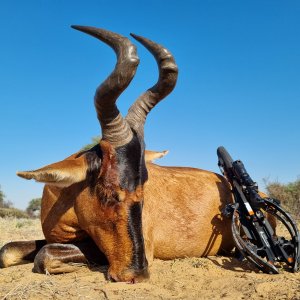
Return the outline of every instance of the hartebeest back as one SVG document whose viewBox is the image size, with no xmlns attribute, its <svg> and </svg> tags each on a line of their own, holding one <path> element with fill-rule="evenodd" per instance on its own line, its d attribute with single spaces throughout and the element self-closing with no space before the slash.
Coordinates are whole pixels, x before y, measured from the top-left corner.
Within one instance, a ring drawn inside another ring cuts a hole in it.
<svg viewBox="0 0 300 300">
<path fill-rule="evenodd" d="M 113 72 L 97 89 L 95 97 L 95 107 L 102 130 L 102 138 L 99 144 L 89 150 L 76 153 L 64 160 L 34 171 L 18 172 L 21 177 L 46 183 L 42 199 L 41 220 L 46 241 L 16 242 L 8 244 L 1 249 L 0 262 L 4 267 L 35 258 L 35 271 L 57 273 L 70 271 L 74 262 L 98 261 L 103 252 L 109 264 L 109 277 L 117 281 L 138 281 L 148 276 L 148 264 L 154 257 L 169 259 L 179 257 L 215 255 L 221 250 L 230 250 L 233 246 L 227 219 L 223 219 L 220 213 L 223 206 L 231 200 L 231 192 L 226 180 L 221 176 L 210 172 L 192 168 L 162 167 L 145 161 L 144 126 L 147 115 L 155 105 L 172 91 L 176 84 L 178 69 L 172 54 L 165 48 L 143 37 L 132 35 L 154 55 L 159 67 L 159 78 L 157 83 L 138 98 L 129 110 L 126 119 L 122 117 L 116 105 L 116 100 L 132 80 L 139 62 L 135 47 L 126 37 L 104 30 L 90 27 L 72 26 L 76 29 L 92 35 L 112 47 L 117 55 L 117 63 Z M 149 162 L 166 153 L 147 152 Z"/>
</svg>

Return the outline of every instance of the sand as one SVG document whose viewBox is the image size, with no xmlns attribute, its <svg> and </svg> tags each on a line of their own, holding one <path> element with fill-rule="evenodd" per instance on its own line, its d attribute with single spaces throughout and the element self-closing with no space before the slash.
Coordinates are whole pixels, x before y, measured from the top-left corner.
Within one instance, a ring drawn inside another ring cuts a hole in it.
<svg viewBox="0 0 300 300">
<path fill-rule="evenodd" d="M 0 269 L 0 299 L 271 299 L 300 299 L 300 273 L 290 273 L 283 270 L 277 275 L 270 275 L 259 272 L 245 261 L 241 262 L 231 257 L 218 256 L 205 258 L 190 258 L 167 261 L 155 260 L 150 269 L 150 279 L 146 282 L 134 284 L 114 283 L 107 281 L 105 276 L 107 267 L 94 267 L 90 269 L 84 266 L 79 268 L 76 272 L 58 275 L 47 275 L 32 273 L 33 263 Z M 0 219 L 0 247 L 7 242 L 13 240 L 25 240 L 42 238 L 39 220 L 32 220 Z"/>
</svg>

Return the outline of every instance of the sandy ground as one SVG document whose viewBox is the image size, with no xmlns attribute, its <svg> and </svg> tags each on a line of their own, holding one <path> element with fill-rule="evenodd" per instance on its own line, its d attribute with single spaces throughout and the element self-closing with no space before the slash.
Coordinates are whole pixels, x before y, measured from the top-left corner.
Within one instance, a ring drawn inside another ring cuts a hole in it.
<svg viewBox="0 0 300 300">
<path fill-rule="evenodd" d="M 58 275 L 45 275 L 32 273 L 33 264 L 22 265 L 0 270 L 0 299 L 271 299 L 300 299 L 300 273 L 294 274 L 283 271 L 278 275 L 271 275 L 263 274 L 255 270 L 246 261 L 240 262 L 233 258 L 225 257 L 211 257 L 207 258 L 190 258 L 168 261 L 155 260 L 150 269 L 151 275 L 147 282 L 135 284 L 117 283 L 108 282 L 105 278 L 106 267 L 89 269 L 81 266 L 76 272 Z M 13 240 L 25 240 L 42 238 L 41 228 L 38 220 L 18 220 L 14 219 L 6 220 L 0 218 L 0 247 L 7 242 Z"/>
</svg>

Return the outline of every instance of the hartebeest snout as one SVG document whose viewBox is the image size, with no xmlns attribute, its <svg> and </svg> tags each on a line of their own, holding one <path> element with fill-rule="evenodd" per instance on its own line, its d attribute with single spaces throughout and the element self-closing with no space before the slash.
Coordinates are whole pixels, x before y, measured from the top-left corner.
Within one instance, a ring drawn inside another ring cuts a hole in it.
<svg viewBox="0 0 300 300">
<path fill-rule="evenodd" d="M 144 133 L 144 125 L 148 114 L 155 105 L 172 91 L 176 84 L 178 69 L 172 54 L 165 48 L 143 37 L 132 35 L 153 54 L 158 64 L 159 72 L 158 82 L 139 97 L 129 110 L 126 119 L 122 117 L 116 105 L 116 100 L 129 84 L 134 76 L 139 62 L 135 47 L 126 37 L 104 30 L 90 27 L 72 26 L 76 29 L 92 35 L 112 47 L 117 54 L 117 63 L 113 72 L 97 89 L 95 97 L 95 107 L 102 130 L 102 138 L 99 144 L 89 150 L 76 153 L 64 160 L 34 171 L 18 172 L 21 177 L 46 183 L 42 199 L 41 222 L 46 241 L 14 242 L 3 246 L 0 255 L 0 264 L 5 267 L 34 259 L 35 271 L 55 273 L 67 272 L 73 269 L 72 263 L 85 263 L 99 260 L 104 254 L 109 264 L 109 277 L 116 281 L 137 282 L 148 276 L 148 264 L 153 258 L 170 259 L 181 257 L 215 255 L 221 250 L 229 250 L 233 247 L 228 220 L 224 220 L 220 213 L 225 204 L 231 201 L 231 192 L 228 184 L 222 176 L 210 172 L 192 168 L 162 167 L 149 162 L 166 153 L 145 152 Z"/>
</svg>

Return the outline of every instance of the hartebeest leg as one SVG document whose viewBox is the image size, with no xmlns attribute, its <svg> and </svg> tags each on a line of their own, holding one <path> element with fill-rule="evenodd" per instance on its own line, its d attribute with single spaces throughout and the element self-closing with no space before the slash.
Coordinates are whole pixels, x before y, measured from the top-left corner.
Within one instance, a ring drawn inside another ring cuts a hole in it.
<svg viewBox="0 0 300 300">
<path fill-rule="evenodd" d="M 107 260 L 101 251 L 97 247 L 93 242 L 88 240 L 88 241 L 79 242 L 72 244 L 63 244 L 55 243 L 46 245 L 39 251 L 34 260 L 34 271 L 40 273 L 48 273 L 52 274 L 67 273 L 72 272 L 78 269 L 78 267 L 92 263 L 102 264 L 107 264 Z"/>
<path fill-rule="evenodd" d="M 46 240 L 37 240 L 33 241 L 17 241 L 8 243 L 1 248 L 0 253 L 0 267 L 3 268 L 15 265 L 23 264 L 33 262 L 35 257 L 41 248 L 46 244 Z"/>
</svg>

